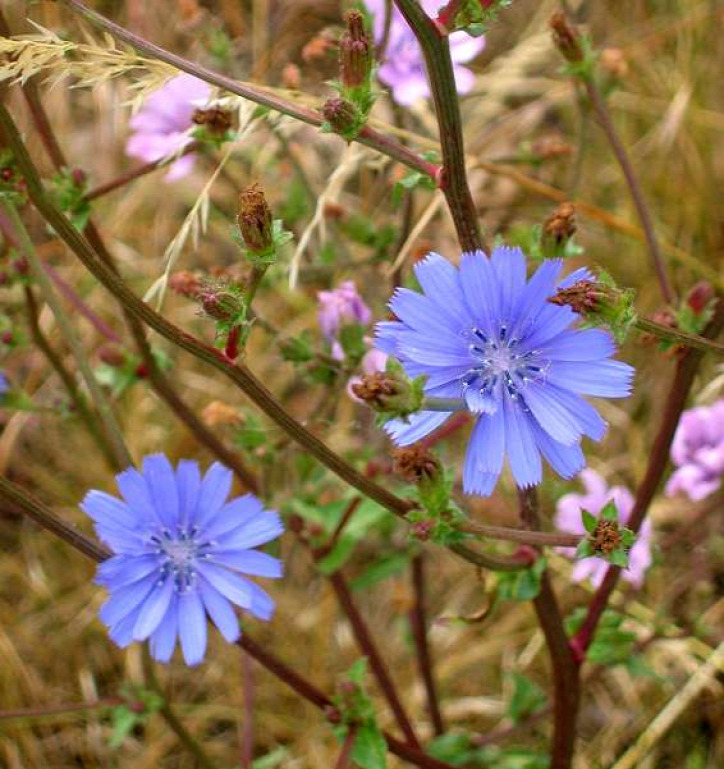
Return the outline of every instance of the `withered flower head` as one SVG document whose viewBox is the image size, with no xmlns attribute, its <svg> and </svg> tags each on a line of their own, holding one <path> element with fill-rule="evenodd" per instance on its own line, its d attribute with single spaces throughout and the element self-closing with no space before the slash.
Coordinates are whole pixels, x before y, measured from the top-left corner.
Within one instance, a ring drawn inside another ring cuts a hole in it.
<svg viewBox="0 0 724 769">
<path fill-rule="evenodd" d="M 249 250 L 255 253 L 264 253 L 273 248 L 273 222 L 272 213 L 265 198 L 263 190 L 259 184 L 254 184 L 241 191 L 239 195 L 239 211 L 237 219 L 238 225 L 245 244 Z"/>
<path fill-rule="evenodd" d="M 197 125 L 204 126 L 213 136 L 223 136 L 231 127 L 232 121 L 230 112 L 219 107 L 211 107 L 207 109 L 196 109 L 192 116 L 192 122 Z"/>
<path fill-rule="evenodd" d="M 555 210 L 544 224 L 543 230 L 544 238 L 550 241 L 557 246 L 562 246 L 573 236 L 577 228 L 575 217 L 575 208 L 573 204 L 569 202 L 562 202 Z"/>
<path fill-rule="evenodd" d="M 564 13 L 560 12 L 556 12 L 552 16 L 549 22 L 553 37 L 554 43 L 566 60 L 572 63 L 584 61 L 584 53 L 579 34 L 575 28 L 570 25 Z"/>
<path fill-rule="evenodd" d="M 423 480 L 430 480 L 437 477 L 442 471 L 437 457 L 429 450 L 419 443 L 406 447 L 398 448 L 393 451 L 393 471 L 411 483 L 417 483 Z"/>
<path fill-rule="evenodd" d="M 325 102 L 322 108 L 322 112 L 325 119 L 331 126 L 334 131 L 338 133 L 343 134 L 354 129 L 357 119 L 357 113 L 354 105 L 350 102 L 338 97 L 332 97 Z"/>
<path fill-rule="evenodd" d="M 598 521 L 595 528 L 590 537 L 590 541 L 593 548 L 597 553 L 609 554 L 614 551 L 620 548 L 622 543 L 621 534 L 617 521 L 603 520 Z"/>
<path fill-rule="evenodd" d="M 372 49 L 370 40 L 366 33 L 364 26 L 364 17 L 359 11 L 353 10 L 346 15 L 347 29 L 341 38 L 339 47 L 340 75 L 343 85 L 347 88 L 354 88 L 366 84 L 372 63 Z"/>
</svg>

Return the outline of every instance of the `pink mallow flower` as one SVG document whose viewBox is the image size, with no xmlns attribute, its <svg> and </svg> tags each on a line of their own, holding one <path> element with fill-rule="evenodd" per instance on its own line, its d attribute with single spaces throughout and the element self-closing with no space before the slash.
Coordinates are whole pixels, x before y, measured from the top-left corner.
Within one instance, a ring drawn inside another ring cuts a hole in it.
<svg viewBox="0 0 724 769">
<path fill-rule="evenodd" d="M 371 311 L 359 294 L 353 281 L 345 281 L 336 288 L 330 291 L 321 291 L 317 294 L 319 302 L 318 317 L 319 324 L 323 334 L 332 347 L 332 356 L 341 361 L 344 357 L 344 353 L 338 339 L 339 332 L 344 324 L 355 323 L 365 326 L 371 321 Z"/>
<path fill-rule="evenodd" d="M 362 359 L 360 366 L 363 374 L 371 374 L 385 371 L 388 357 L 388 355 L 382 351 L 371 346 L 375 341 L 367 336 L 364 341 L 371 347 L 365 354 Z M 354 375 L 348 380 L 347 387 L 347 393 L 355 402 L 363 403 L 352 391 L 352 386 L 361 382 L 363 378 L 359 375 Z"/>
<path fill-rule="evenodd" d="M 694 408 L 683 413 L 678 426 L 671 448 L 671 458 L 677 469 L 667 483 L 665 491 L 669 497 L 682 492 L 694 501 L 702 500 L 720 488 L 724 469 L 724 398 L 711 405 Z"/>
<path fill-rule="evenodd" d="M 211 88 L 206 82 L 187 74 L 181 74 L 168 81 L 148 97 L 141 108 L 130 120 L 130 126 L 133 132 L 126 145 L 126 154 L 147 162 L 156 162 L 180 152 L 193 141 L 189 129 L 193 127 L 192 117 L 196 108 L 204 106 L 211 94 Z M 194 164 L 194 156 L 190 154 L 178 158 L 171 166 L 165 177 L 167 181 L 177 180 L 189 174 Z"/>
<path fill-rule="evenodd" d="M 428 97 L 430 93 L 423 56 L 415 36 L 398 10 L 394 6 L 383 62 L 376 73 L 380 81 L 391 88 L 393 98 L 400 105 L 409 106 L 420 99 Z M 460 65 L 471 61 L 481 52 L 485 45 L 484 37 L 473 38 L 464 32 L 455 32 L 449 36 L 453 69 L 458 92 L 462 94 L 470 92 L 476 78 L 470 69 Z M 385 0 L 365 0 L 365 4 L 374 17 L 374 38 L 378 45 L 383 42 L 385 22 Z M 445 0 L 422 0 L 421 5 L 431 18 L 435 18 L 439 9 L 445 4 Z"/>
<path fill-rule="evenodd" d="M 556 528 L 561 531 L 577 534 L 585 534 L 581 511 L 585 510 L 597 516 L 609 501 L 613 501 L 618 511 L 620 525 L 625 527 L 634 505 L 634 499 L 629 490 L 621 486 L 608 487 L 603 477 L 593 470 L 587 469 L 579 473 L 585 489 L 585 494 L 570 493 L 563 496 L 558 500 L 555 521 Z M 629 553 L 629 566 L 623 571 L 622 578 L 638 588 L 643 584 L 645 573 L 652 563 L 651 546 L 651 525 L 647 519 L 638 534 L 635 543 Z M 601 583 L 609 565 L 603 558 L 591 557 L 577 561 L 572 573 L 573 580 L 579 582 L 589 578 L 597 588 Z M 575 556 L 575 548 L 559 548 L 559 551 L 570 557 Z"/>
</svg>

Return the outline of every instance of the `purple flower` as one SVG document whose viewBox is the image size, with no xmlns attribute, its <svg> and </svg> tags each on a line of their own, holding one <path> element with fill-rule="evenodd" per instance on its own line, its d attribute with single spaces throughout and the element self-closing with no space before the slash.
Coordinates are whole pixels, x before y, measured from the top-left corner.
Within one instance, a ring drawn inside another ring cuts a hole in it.
<svg viewBox="0 0 724 769">
<path fill-rule="evenodd" d="M 724 472 L 724 398 L 708 407 L 702 406 L 686 411 L 681 418 L 671 447 L 671 459 L 678 468 L 669 479 L 665 491 L 668 496 L 673 496 L 680 492 L 685 493 L 693 501 L 701 500 L 720 488 L 722 476 Z"/>
<path fill-rule="evenodd" d="M 6 393 L 10 390 L 10 385 L 8 380 L 4 373 L 0 371 L 0 397 Z"/>
<path fill-rule="evenodd" d="M 357 292 L 354 281 L 345 281 L 336 288 L 330 291 L 320 291 L 317 296 L 319 301 L 318 318 L 319 324 L 323 334 L 332 347 L 334 357 L 340 360 L 344 358 L 344 353 L 338 339 L 338 335 L 343 325 L 350 323 L 357 323 L 361 325 L 367 325 L 371 319 L 371 311 Z"/>
<path fill-rule="evenodd" d="M 398 10 L 394 6 L 389 31 L 384 62 L 377 71 L 379 79 L 391 88 L 394 100 L 401 105 L 409 106 L 419 99 L 428 97 L 430 93 L 423 56 L 415 36 Z M 483 37 L 474 38 L 463 32 L 456 32 L 449 36 L 454 75 L 459 93 L 467 93 L 473 88 L 475 76 L 468 68 L 460 66 L 474 59 L 484 48 L 485 42 Z M 380 44 L 384 38 L 385 16 L 385 0 L 365 0 L 365 4 L 374 16 L 374 34 L 376 43 Z M 432 19 L 437 15 L 438 9 L 444 5 L 444 0 L 422 0 L 421 5 Z"/>
<path fill-rule="evenodd" d="M 595 471 L 588 469 L 581 472 L 580 477 L 586 490 L 585 494 L 569 493 L 558 499 L 555 526 L 561 531 L 577 534 L 585 534 L 581 511 L 585 510 L 597 516 L 609 501 L 613 501 L 618 511 L 620 524 L 625 525 L 629 518 L 635 501 L 629 490 L 622 486 L 607 487 L 605 480 Z M 623 578 L 635 586 L 640 587 L 643 583 L 645 573 L 652 563 L 651 548 L 651 524 L 647 519 L 638 534 L 636 541 L 629 553 L 629 567 L 622 573 Z M 609 564 L 601 558 L 593 557 L 577 561 L 571 577 L 578 582 L 590 578 L 596 588 L 601 584 Z M 575 548 L 558 548 L 561 552 L 571 557 L 575 556 Z"/>
<path fill-rule="evenodd" d="M 203 661 L 207 643 L 207 613 L 227 641 L 235 642 L 240 634 L 239 622 L 231 604 L 236 604 L 261 620 L 270 620 L 275 604 L 267 593 L 243 575 L 277 578 L 283 574 L 280 560 L 254 549 L 280 536 L 284 529 L 277 513 L 266 511 L 260 500 L 250 494 L 227 501 L 232 485 L 232 472 L 216 462 L 202 478 L 196 461 L 181 460 L 175 470 L 165 455 L 146 456 L 141 472 L 130 467 L 115 478 L 123 500 L 98 490 L 89 491 L 80 507 L 93 519 L 98 536 L 115 554 L 98 567 L 96 581 L 110 591 L 110 597 L 100 610 L 100 618 L 109 629 L 111 638 L 121 647 L 150 638 L 151 656 L 162 662 L 170 661 L 178 636 L 186 663 L 192 666 Z"/>
<path fill-rule="evenodd" d="M 490 495 L 498 481 L 505 454 L 519 488 L 541 483 L 541 453 L 559 475 L 570 479 L 585 465 L 580 443 L 583 435 L 599 441 L 606 431 L 606 423 L 582 395 L 615 398 L 626 397 L 630 392 L 633 369 L 627 364 L 609 359 L 616 350 L 611 334 L 599 329 L 573 328 L 578 316 L 568 307 L 547 302 L 559 286 L 565 286 L 588 275 L 580 269 L 558 284 L 563 260 L 546 260 L 526 282 L 526 261 L 519 248 L 494 248 L 491 260 L 480 251 L 464 254 L 459 269 L 434 252 L 414 268 L 424 294 L 398 288 L 389 305 L 399 320 L 377 324 L 377 347 L 399 359 L 410 377 L 426 376 L 425 393 L 430 396 L 463 399 L 465 407 L 477 417 L 464 464 L 463 483 L 466 493 Z M 411 445 L 440 426 L 451 412 L 425 411 L 413 415 L 408 422 L 393 419 L 385 426 L 396 444 Z"/>
<path fill-rule="evenodd" d="M 148 162 L 158 161 L 180 152 L 193 141 L 189 129 L 193 127 L 192 116 L 196 108 L 202 106 L 210 98 L 211 88 L 207 83 L 187 74 L 181 74 L 168 81 L 148 97 L 141 108 L 130 120 L 130 126 L 133 132 L 126 145 L 126 154 Z M 195 161 L 191 154 L 177 159 L 171 166 L 165 177 L 167 181 L 177 180 L 189 174 Z"/>
</svg>

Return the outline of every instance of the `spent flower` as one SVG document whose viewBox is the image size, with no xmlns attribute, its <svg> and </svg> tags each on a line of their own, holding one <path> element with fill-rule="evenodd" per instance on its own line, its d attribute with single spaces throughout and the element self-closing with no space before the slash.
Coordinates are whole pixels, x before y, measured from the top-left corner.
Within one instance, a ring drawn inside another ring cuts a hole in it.
<svg viewBox="0 0 724 769">
<path fill-rule="evenodd" d="M 459 269 L 434 252 L 416 265 L 415 272 L 424 294 L 398 288 L 389 305 L 398 320 L 377 324 L 377 347 L 400 361 L 410 379 L 426 377 L 425 396 L 460 399 L 462 405 L 477 418 L 464 464 L 463 483 L 466 493 L 488 495 L 494 490 L 506 456 L 518 487 L 526 488 L 542 482 L 541 454 L 559 475 L 569 479 L 582 469 L 585 462 L 580 443 L 583 435 L 601 441 L 607 424 L 582 396 L 622 398 L 630 394 L 633 368 L 612 358 L 616 345 L 607 330 L 575 328 L 577 317 L 571 308 L 549 303 L 558 286 L 565 286 L 586 276 L 586 270 L 578 270 L 559 283 L 562 260 L 545 260 L 527 282 L 526 261 L 520 248 L 495 247 L 490 259 L 480 251 L 464 254 Z M 411 445 L 440 426 L 453 413 L 446 411 L 422 411 L 405 420 L 391 420 L 385 427 L 397 445 Z"/>
<path fill-rule="evenodd" d="M 709 406 L 699 406 L 684 412 L 680 420 L 671 448 L 671 459 L 677 468 L 667 483 L 665 491 L 668 496 L 674 496 L 679 493 L 683 493 L 695 502 L 703 499 L 719 489 L 724 475 L 724 398 Z"/>
<path fill-rule="evenodd" d="M 423 55 L 414 34 L 394 4 L 388 34 L 385 35 L 386 0 L 365 0 L 365 4 L 374 16 L 374 37 L 378 45 L 386 39 L 384 61 L 377 71 L 379 80 L 391 88 L 393 98 L 399 105 L 410 106 L 419 99 L 429 97 L 430 93 Z M 474 38 L 463 32 L 455 32 L 449 36 L 451 56 L 458 93 L 467 93 L 473 88 L 475 77 L 471 70 L 461 65 L 474 59 L 484 48 L 485 42 L 483 37 Z M 422 0 L 421 5 L 428 15 L 434 18 L 443 0 Z"/>
<path fill-rule="evenodd" d="M 189 131 L 194 127 L 193 118 L 198 107 L 208 101 L 212 89 L 207 83 L 185 73 L 171 79 L 148 97 L 139 111 L 131 118 L 130 125 L 133 132 L 126 145 L 126 154 L 148 162 L 155 162 L 182 152 L 194 140 Z M 194 164 L 193 155 L 185 155 L 174 161 L 165 177 L 167 181 L 179 180 L 189 174 Z"/>
<path fill-rule="evenodd" d="M 339 340 L 340 333 L 345 325 L 356 324 L 364 326 L 368 325 L 371 319 L 371 311 L 359 294 L 353 281 L 344 281 L 335 289 L 328 291 L 320 291 L 317 295 L 319 303 L 318 314 L 319 325 L 323 334 L 332 347 L 333 355 L 336 359 L 340 360 L 344 358 L 344 352 Z"/>
<path fill-rule="evenodd" d="M 270 620 L 275 602 L 247 576 L 278 578 L 282 576 L 281 561 L 255 548 L 279 537 L 284 530 L 278 514 L 265 510 L 261 501 L 250 494 L 227 501 L 232 487 L 232 471 L 215 462 L 202 478 L 197 461 L 181 460 L 175 469 L 163 454 L 146 456 L 140 472 L 131 467 L 115 477 L 122 499 L 94 489 L 85 496 L 81 508 L 93 519 L 98 536 L 113 552 L 113 556 L 99 566 L 96 581 L 108 589 L 110 597 L 100 610 L 100 618 L 109 629 L 112 640 L 121 647 L 149 639 L 152 657 L 163 662 L 169 661 L 179 638 L 186 664 L 195 665 L 204 659 L 207 643 L 207 614 L 227 641 L 233 643 L 241 633 L 233 604 L 262 620 Z"/>
<path fill-rule="evenodd" d="M 587 534 L 582 516 L 583 510 L 597 517 L 609 503 L 613 503 L 618 513 L 618 522 L 623 525 L 627 523 L 634 505 L 634 498 L 627 488 L 620 486 L 608 487 L 604 478 L 594 470 L 586 469 L 579 475 L 586 493 L 569 493 L 558 499 L 555 525 L 559 530 L 575 534 Z M 652 563 L 651 546 L 651 523 L 646 519 L 628 555 L 628 567 L 621 573 L 624 579 L 638 588 L 642 585 L 646 572 Z M 600 586 L 609 564 L 601 558 L 586 558 L 576 562 L 572 574 L 574 581 L 580 582 L 590 578 L 595 587 Z M 597 547 L 603 555 L 619 545 L 620 531 L 614 521 L 600 521 L 595 532 Z M 573 558 L 577 552 L 574 548 L 560 548 L 561 553 Z"/>
</svg>

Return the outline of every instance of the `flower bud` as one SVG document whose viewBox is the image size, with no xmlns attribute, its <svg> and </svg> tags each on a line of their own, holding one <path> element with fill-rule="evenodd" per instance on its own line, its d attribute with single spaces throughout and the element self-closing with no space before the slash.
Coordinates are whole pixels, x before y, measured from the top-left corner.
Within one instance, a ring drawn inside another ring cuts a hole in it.
<svg viewBox="0 0 724 769">
<path fill-rule="evenodd" d="M 548 301 L 553 304 L 561 306 L 569 305 L 577 314 L 585 315 L 601 311 L 606 295 L 606 287 L 596 282 L 585 280 L 581 280 L 566 288 L 560 288 Z"/>
<path fill-rule="evenodd" d="M 265 254 L 274 249 L 272 212 L 268 205 L 260 185 L 254 184 L 241 191 L 239 195 L 239 210 L 237 221 L 244 242 L 249 251 L 258 254 Z"/>
<path fill-rule="evenodd" d="M 192 121 L 195 125 L 202 126 L 206 129 L 211 136 L 219 137 L 223 137 L 230 128 L 232 124 L 231 113 L 217 106 L 213 106 L 207 109 L 196 109 L 192 116 Z"/>
<path fill-rule="evenodd" d="M 411 483 L 418 483 L 422 481 L 429 481 L 440 477 L 441 469 L 438 459 L 431 451 L 420 444 L 415 444 L 411 446 L 395 449 L 393 453 L 393 471 Z"/>
<path fill-rule="evenodd" d="M 358 115 L 355 106 L 350 102 L 338 97 L 332 97 L 325 102 L 322 108 L 322 112 L 325 119 L 336 133 L 343 135 L 354 133 L 358 122 Z"/>
<path fill-rule="evenodd" d="M 564 13 L 560 12 L 555 12 L 548 23 L 552 31 L 553 41 L 555 45 L 566 60 L 572 63 L 582 62 L 585 58 L 580 36 L 576 29 L 570 25 Z"/>
<path fill-rule="evenodd" d="M 355 88 L 367 84 L 372 64 L 372 47 L 364 27 L 364 16 L 359 11 L 353 10 L 346 15 L 347 29 L 340 41 L 339 48 L 340 70 L 340 79 L 345 88 Z"/>
<path fill-rule="evenodd" d="M 558 253 L 562 249 L 575 233 L 577 228 L 575 218 L 575 208 L 573 204 L 569 202 L 563 202 L 557 207 L 553 213 L 545 222 L 543 226 L 542 240 L 542 244 L 544 252 Z"/>
<path fill-rule="evenodd" d="M 407 383 L 385 372 L 376 372 L 363 376 L 360 382 L 352 385 L 353 394 L 374 409 L 380 411 L 392 411 L 397 404 L 406 400 L 409 390 Z"/>
<path fill-rule="evenodd" d="M 706 281 L 700 281 L 689 292 L 686 297 L 686 303 L 696 315 L 701 314 L 709 305 L 715 296 L 715 289 Z"/>
<path fill-rule="evenodd" d="M 236 320 L 242 312 L 244 308 L 242 297 L 227 287 L 214 287 L 210 286 L 204 288 L 197 297 L 203 310 L 208 316 L 217 321 L 226 322 L 230 322 Z"/>
<path fill-rule="evenodd" d="M 122 349 L 114 345 L 107 344 L 100 347 L 98 351 L 98 358 L 104 363 L 112 367 L 117 368 L 124 366 L 126 362 L 126 357 Z"/>
<path fill-rule="evenodd" d="M 597 521 L 594 531 L 590 534 L 590 543 L 596 553 L 609 554 L 618 549 L 622 546 L 622 540 L 618 522 L 604 519 Z"/>
</svg>

